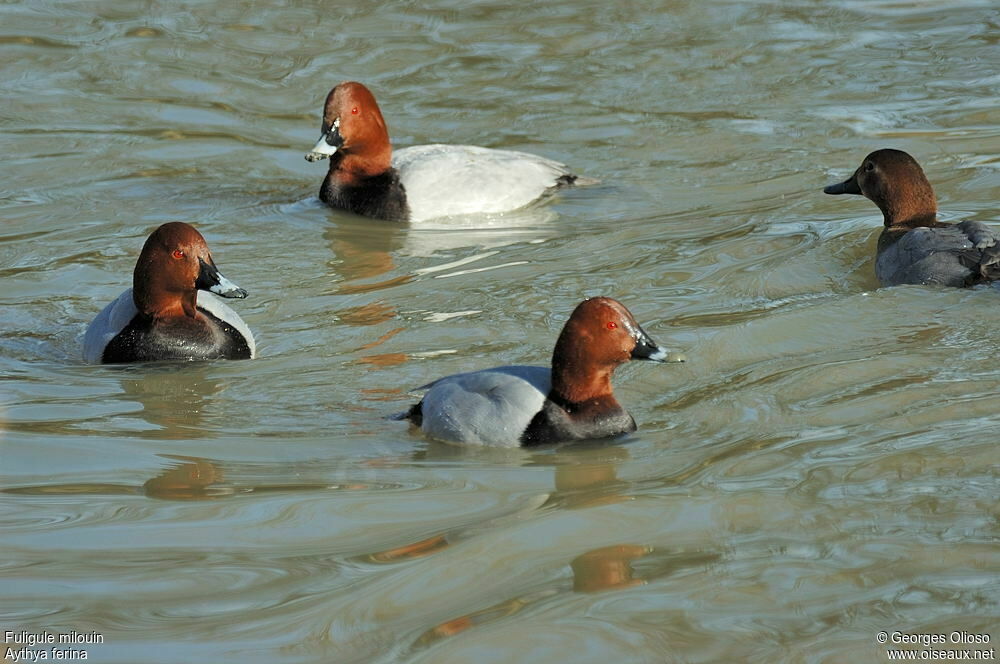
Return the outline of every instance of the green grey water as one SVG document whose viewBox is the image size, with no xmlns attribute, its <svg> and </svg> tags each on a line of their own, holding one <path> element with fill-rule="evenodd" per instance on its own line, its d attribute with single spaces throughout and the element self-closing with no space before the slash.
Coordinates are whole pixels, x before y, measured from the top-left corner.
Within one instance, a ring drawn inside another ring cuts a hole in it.
<svg viewBox="0 0 1000 664">
<path fill-rule="evenodd" d="M 877 633 L 975 633 L 1000 639 L 999 467 L 1000 293 L 984 289 L 877 288 L 872 258 L 881 215 L 863 198 L 823 196 L 821 187 L 845 178 L 872 148 L 904 148 L 922 163 L 937 192 L 943 219 L 1000 223 L 1000 11 L 995 2 L 852 1 L 550 2 L 237 3 L 32 0 L 0 4 L 0 561 L 0 630 L 103 635 L 104 643 L 81 646 L 97 662 L 887 662 Z M 620 298 L 656 340 L 689 356 L 686 365 L 631 365 L 617 373 L 617 393 L 641 426 L 626 442 L 582 448 L 489 452 L 432 444 L 386 416 L 412 403 L 408 390 L 441 375 L 499 364 L 545 364 L 562 323 L 581 298 L 601 294 Z M 525 150 L 562 161 L 602 183 L 506 217 L 412 227 L 373 223 L 325 209 L 315 199 L 325 168 L 302 159 L 318 136 L 322 100 L 332 85 L 347 78 L 365 82 L 377 94 L 396 146 L 446 141 Z M 81 333 L 101 307 L 124 290 L 145 235 L 169 219 L 190 221 L 205 234 L 222 271 L 251 294 L 233 305 L 258 335 L 259 360 L 184 366 L 92 367 L 79 361 Z"/>
</svg>

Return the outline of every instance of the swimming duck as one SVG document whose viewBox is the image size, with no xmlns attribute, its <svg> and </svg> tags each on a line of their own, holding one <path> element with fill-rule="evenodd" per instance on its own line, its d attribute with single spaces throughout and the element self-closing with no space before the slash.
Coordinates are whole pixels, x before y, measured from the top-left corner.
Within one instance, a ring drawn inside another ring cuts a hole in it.
<svg viewBox="0 0 1000 664">
<path fill-rule="evenodd" d="M 306 156 L 310 162 L 330 158 L 329 169 L 318 198 L 330 206 L 363 216 L 392 221 L 421 222 L 431 218 L 478 213 L 502 213 L 523 207 L 543 197 L 558 187 L 597 182 L 588 178 L 580 179 L 559 162 L 522 152 L 463 145 L 434 144 L 410 147 L 393 152 L 386 125 L 372 92 L 361 83 L 348 81 L 335 85 L 326 98 L 320 139 Z"/>
<path fill-rule="evenodd" d="M 878 240 L 875 269 L 876 275 L 883 286 L 906 284 L 933 284 L 962 287 L 1000 279 L 1000 237 L 995 230 L 977 221 L 968 221 L 952 224 L 937 220 L 937 208 L 935 194 L 923 171 L 914 158 L 905 152 L 893 149 L 882 149 L 870 153 L 850 178 L 841 183 L 827 186 L 823 192 L 834 195 L 847 194 L 863 195 L 875 203 L 884 215 L 884 228 Z"/>
<path fill-rule="evenodd" d="M 247 292 L 224 277 L 216 267 L 203 236 L 190 225 L 182 222 L 171 222 L 158 227 L 146 240 L 133 272 L 133 286 L 104 308 L 90 324 L 84 336 L 83 358 L 90 363 L 120 363 L 165 360 L 247 359 L 255 356 L 255 342 L 247 325 L 234 311 L 210 294 L 198 291 L 209 291 L 227 298 L 246 298 Z"/>
<path fill-rule="evenodd" d="M 427 390 L 422 400 L 396 419 L 408 419 L 431 438 L 465 444 L 506 447 L 528 446 L 576 440 L 609 438 L 636 430 L 635 420 L 614 397 L 611 380 L 614 369 L 631 359 L 659 361 L 682 361 L 682 356 L 669 353 L 655 343 L 620 302 L 608 297 L 596 297 L 585 300 L 577 306 L 560 333 L 553 352 L 551 367 L 514 365 L 447 376 L 421 388 Z"/>
</svg>

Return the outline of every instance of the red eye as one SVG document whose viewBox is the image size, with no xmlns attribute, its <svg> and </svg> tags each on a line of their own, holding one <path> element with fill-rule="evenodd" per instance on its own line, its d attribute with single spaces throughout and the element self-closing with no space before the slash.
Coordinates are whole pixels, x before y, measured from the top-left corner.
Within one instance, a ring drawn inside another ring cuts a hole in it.
<svg viewBox="0 0 1000 664">
<path fill-rule="evenodd" d="M 357 115 L 359 112 L 359 108 L 357 107 L 353 107 L 351 111 L 352 115 Z"/>
<path fill-rule="evenodd" d="M 605 326 L 609 329 L 615 329 L 618 327 L 617 323 L 613 321 L 609 321 Z"/>
<path fill-rule="evenodd" d="M 183 251 L 178 249 L 175 249 L 171 254 L 174 259 L 180 259 L 184 257 L 185 255 Z"/>
</svg>

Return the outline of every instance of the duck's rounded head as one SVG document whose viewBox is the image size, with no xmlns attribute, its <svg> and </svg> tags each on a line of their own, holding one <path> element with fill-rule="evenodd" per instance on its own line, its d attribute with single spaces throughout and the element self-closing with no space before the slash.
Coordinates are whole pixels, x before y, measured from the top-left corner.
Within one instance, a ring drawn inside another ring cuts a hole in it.
<svg viewBox="0 0 1000 664">
<path fill-rule="evenodd" d="M 565 402 L 579 403 L 602 398 L 612 399 L 611 375 L 618 366 L 632 359 L 643 359 L 662 362 L 668 361 L 669 353 L 653 341 L 623 304 L 609 297 L 595 297 L 583 301 L 574 310 L 557 340 L 552 359 L 552 392 Z"/>
<path fill-rule="evenodd" d="M 133 294 L 136 306 L 140 312 L 156 317 L 179 314 L 181 309 L 184 315 L 195 317 L 196 298 L 195 294 L 197 289 L 207 290 L 227 298 L 246 298 L 247 292 L 224 277 L 217 269 L 204 237 L 192 226 L 183 222 L 170 222 L 160 226 L 146 240 L 135 267 L 133 278 Z"/>
<path fill-rule="evenodd" d="M 642 328 L 625 306 L 616 300 L 606 297 L 594 297 L 583 301 L 576 308 L 565 325 L 556 343 L 553 359 L 553 366 L 570 364 L 608 367 L 612 368 L 631 359 L 645 359 L 664 362 L 667 358 L 667 351 L 658 346 Z"/>
<path fill-rule="evenodd" d="M 348 81 L 339 84 L 332 89 L 326 99 L 320 139 L 305 158 L 311 162 L 331 157 L 339 152 L 342 156 L 353 155 L 363 170 L 375 173 L 383 172 L 389 168 L 391 160 L 391 146 L 386 125 L 374 96 L 366 86 L 358 82 Z"/>
<path fill-rule="evenodd" d="M 933 220 L 936 216 L 937 208 L 934 192 L 921 167 L 912 156 L 905 152 L 893 149 L 880 149 L 869 154 L 850 178 L 843 182 L 825 187 L 823 192 L 834 195 L 845 194 L 862 195 L 874 202 L 883 213 L 886 226 L 917 221 Z"/>
</svg>

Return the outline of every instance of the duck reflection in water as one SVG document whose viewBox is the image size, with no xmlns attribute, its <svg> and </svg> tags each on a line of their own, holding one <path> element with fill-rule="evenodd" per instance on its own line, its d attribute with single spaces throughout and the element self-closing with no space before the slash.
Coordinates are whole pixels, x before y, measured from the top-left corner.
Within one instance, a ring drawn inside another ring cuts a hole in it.
<svg viewBox="0 0 1000 664">
<path fill-rule="evenodd" d="M 158 475 L 146 481 L 143 486 L 143 493 L 149 497 L 170 500 L 208 500 L 229 497 L 236 493 L 235 487 L 225 485 L 225 475 L 219 464 L 207 459 L 194 457 L 170 456 L 176 462 Z"/>
<path fill-rule="evenodd" d="M 566 593 L 597 593 L 623 590 L 645 584 L 656 578 L 667 576 L 685 568 L 706 566 L 718 559 L 718 555 L 701 551 L 694 553 L 636 543 L 603 544 L 578 553 L 567 561 L 566 574 L 540 588 L 495 603 L 485 608 L 451 618 L 428 629 L 410 646 L 415 651 L 424 649 L 441 640 L 461 633 L 473 627 L 504 619 L 538 603 L 555 598 Z M 503 527 L 502 520 L 507 518 L 528 519 L 541 510 L 560 509 L 564 510 L 591 509 L 628 500 L 633 484 L 618 477 L 617 467 L 631 457 L 626 447 L 607 445 L 582 448 L 575 446 L 561 450 L 558 454 L 524 454 L 520 459 L 523 465 L 554 465 L 554 490 L 527 508 L 485 524 L 479 523 L 368 556 L 370 561 L 391 562 L 438 553 L 483 530 L 496 530 Z M 429 447 L 423 458 L 452 458 L 463 453 L 463 448 L 443 445 Z"/>
<path fill-rule="evenodd" d="M 4 488 L 2 492 L 29 495 L 86 495 L 101 496 L 124 495 L 144 495 L 148 497 L 169 500 L 208 500 L 232 496 L 238 492 L 235 487 L 226 485 L 223 471 L 217 463 L 204 458 L 168 455 L 163 455 L 172 461 L 166 469 L 140 486 L 125 484 L 97 483 L 74 483 Z"/>
<path fill-rule="evenodd" d="M 580 554 L 568 562 L 572 576 L 572 593 L 597 593 L 622 590 L 646 584 L 656 578 L 663 577 L 691 568 L 703 568 L 719 560 L 719 555 L 713 553 L 660 550 L 653 546 L 629 544 L 620 544 L 599 547 Z M 457 635 L 471 628 L 509 617 L 535 604 L 558 596 L 566 591 L 565 581 L 556 581 L 547 587 L 500 602 L 486 608 L 456 617 L 436 625 L 419 636 L 411 647 L 415 650 L 424 649 L 443 639 Z"/>
<path fill-rule="evenodd" d="M 542 501 L 530 505 L 527 509 L 534 513 L 540 506 L 556 504 L 570 508 L 611 503 L 626 499 L 615 491 L 627 485 L 616 478 L 614 462 L 628 457 L 627 452 L 616 447 L 593 451 L 599 453 L 601 459 L 555 465 L 555 492 L 544 496 Z M 452 532 L 440 533 L 418 541 L 406 543 L 392 548 L 367 554 L 362 558 L 368 562 L 385 563 L 398 562 L 402 560 L 424 557 L 443 550 L 466 536 L 464 528 Z M 463 449 L 448 445 L 442 445 L 440 451 L 445 454 Z M 477 531 L 497 524 L 489 522 L 476 524 Z M 576 449 L 574 459 L 588 451 Z M 419 459 L 427 458 L 427 454 L 420 454 Z M 507 519 L 508 515 L 497 520 Z M 582 564 L 587 565 L 586 559 Z"/>
<path fill-rule="evenodd" d="M 214 429 L 210 422 L 214 417 L 224 418 L 226 413 L 218 413 L 212 406 L 213 397 L 225 388 L 226 380 L 214 377 L 215 371 L 210 366 L 187 363 L 161 363 L 154 365 L 136 365 L 122 367 L 121 392 L 115 399 L 140 404 L 142 408 L 133 414 L 146 422 L 149 426 L 136 434 L 141 437 L 154 440 L 185 440 L 195 436 L 203 438 L 215 438 Z"/>
<path fill-rule="evenodd" d="M 383 290 L 406 283 L 415 278 L 412 273 L 378 278 L 396 270 L 393 253 L 402 243 L 401 230 L 388 227 L 360 226 L 350 220 L 329 228 L 323 233 L 335 259 L 329 264 L 334 277 L 339 282 L 333 293 L 368 300 L 361 304 L 336 310 L 338 324 L 360 327 L 382 326 L 397 319 L 398 313 L 395 307 L 387 304 L 380 294 Z M 410 358 L 402 353 L 372 354 L 365 352 L 377 347 L 404 329 L 397 326 L 389 329 L 372 342 L 369 331 L 365 335 L 368 341 L 351 352 L 365 354 L 358 359 L 359 363 L 383 367 L 402 364 Z"/>
<path fill-rule="evenodd" d="M 373 490 L 374 484 L 367 482 L 343 481 L 338 483 L 301 481 L 264 483 L 260 481 L 261 473 L 279 473 L 283 476 L 298 476 L 300 471 L 289 471 L 285 466 L 272 464 L 230 464 L 199 457 L 164 454 L 160 456 L 168 460 L 167 467 L 141 485 L 88 482 L 23 486 L 0 489 L 0 493 L 28 495 L 91 495 L 100 496 L 123 495 L 140 495 L 163 500 L 193 501 L 218 499 L 279 492 Z M 380 489 L 390 485 L 379 485 Z"/>
</svg>

